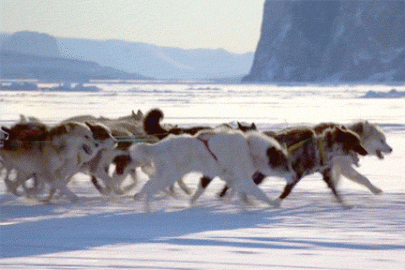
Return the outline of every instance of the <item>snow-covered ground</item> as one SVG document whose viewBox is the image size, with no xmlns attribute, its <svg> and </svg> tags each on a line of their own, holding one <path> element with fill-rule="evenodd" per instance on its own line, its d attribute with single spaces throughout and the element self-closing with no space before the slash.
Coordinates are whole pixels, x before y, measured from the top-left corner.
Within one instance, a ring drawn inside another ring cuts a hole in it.
<svg viewBox="0 0 405 270">
<path fill-rule="evenodd" d="M 96 84 L 104 90 L 98 93 L 34 92 L 0 92 L 0 124 L 8 126 L 18 120 L 20 114 L 35 116 L 50 124 L 78 114 L 92 114 L 96 116 L 119 117 L 140 109 L 145 112 L 154 107 L 160 107 L 165 113 L 165 122 L 187 126 L 198 124 L 212 125 L 233 121 L 255 122 L 261 130 L 277 129 L 298 124 L 312 124 L 324 121 L 347 123 L 363 118 L 381 125 L 394 152 L 381 161 L 374 157 L 361 158 L 359 171 L 385 192 L 377 197 L 362 187 L 342 178 L 339 189 L 347 202 L 355 207 L 346 211 L 336 203 L 318 174 L 305 177 L 277 210 L 257 202 L 241 213 L 234 199 L 220 200 L 216 195 L 224 183 L 215 179 L 194 207 L 189 208 L 187 195 L 178 190 L 177 197 L 160 196 L 153 201 L 151 214 L 142 211 L 143 202 L 133 200 L 134 189 L 128 196 L 101 197 L 91 184 L 88 176 L 79 173 L 69 187 L 81 197 L 78 203 L 73 204 L 62 198 L 47 206 L 25 198 L 17 198 L 5 192 L 4 182 L 0 182 L 0 269 L 250 269 L 405 269 L 405 99 L 383 96 L 391 90 L 404 91 L 405 86 L 337 86 L 333 87 L 299 86 L 162 84 L 107 84 Z M 280 194 L 284 184 L 284 179 L 270 178 L 261 187 L 272 199 Z M 378 98 L 363 98 L 369 90 L 379 93 Z M 196 177 L 191 176 L 186 181 L 190 187 L 196 187 Z"/>
</svg>

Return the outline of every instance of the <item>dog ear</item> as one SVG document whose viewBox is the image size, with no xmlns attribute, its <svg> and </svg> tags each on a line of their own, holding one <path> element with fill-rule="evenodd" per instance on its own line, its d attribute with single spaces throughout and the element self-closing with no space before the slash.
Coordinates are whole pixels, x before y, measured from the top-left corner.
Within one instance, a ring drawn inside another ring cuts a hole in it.
<svg viewBox="0 0 405 270">
<path fill-rule="evenodd" d="M 94 127 L 93 125 L 86 121 L 85 120 L 85 125 L 91 129 Z"/>
<path fill-rule="evenodd" d="M 20 123 L 27 123 L 28 122 L 25 116 L 21 114 L 20 115 Z"/>
<path fill-rule="evenodd" d="M 371 124 L 366 120 L 367 121 L 362 122 L 362 127 L 364 134 L 368 134 L 371 130 L 370 131 L 371 127 L 370 128 Z"/>
<path fill-rule="evenodd" d="M 250 130 L 257 130 L 257 128 L 254 122 L 253 121 L 249 129 Z"/>
<path fill-rule="evenodd" d="M 1 128 L 2 131 L 8 134 L 10 133 L 11 129 L 3 126 Z"/>
<path fill-rule="evenodd" d="M 72 123 L 68 123 L 62 126 L 64 127 L 66 133 L 67 133 L 73 130 L 73 128 Z"/>
</svg>

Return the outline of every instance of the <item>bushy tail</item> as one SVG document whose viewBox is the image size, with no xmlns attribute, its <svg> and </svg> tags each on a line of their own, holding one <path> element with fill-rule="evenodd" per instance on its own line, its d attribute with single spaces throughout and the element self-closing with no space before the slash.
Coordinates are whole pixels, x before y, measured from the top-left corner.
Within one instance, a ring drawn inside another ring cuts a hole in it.
<svg viewBox="0 0 405 270">
<path fill-rule="evenodd" d="M 152 109 L 152 110 L 148 112 L 143 121 L 143 127 L 146 134 L 150 135 L 154 135 L 161 139 L 167 135 L 168 131 L 162 127 L 160 123 L 164 116 L 162 111 L 159 109 Z"/>
</svg>

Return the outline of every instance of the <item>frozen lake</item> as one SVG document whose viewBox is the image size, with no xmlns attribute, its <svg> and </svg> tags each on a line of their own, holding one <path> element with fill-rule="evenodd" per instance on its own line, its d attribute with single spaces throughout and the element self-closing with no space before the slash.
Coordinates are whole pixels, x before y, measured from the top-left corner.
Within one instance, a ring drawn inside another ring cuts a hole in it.
<svg viewBox="0 0 405 270">
<path fill-rule="evenodd" d="M 63 198 L 51 205 L 44 205 L 25 198 L 18 198 L 6 193 L 3 180 L 0 185 L 0 269 L 256 269 L 405 269 L 405 97 L 394 98 L 388 94 L 393 89 L 403 94 L 405 86 L 283 86 L 261 85 L 165 84 L 132 84 L 98 83 L 103 91 L 93 92 L 0 91 L 0 125 L 10 126 L 19 119 L 19 115 L 34 116 L 49 124 L 54 124 L 66 118 L 81 114 L 88 114 L 113 118 L 127 115 L 139 109 L 144 113 L 153 108 L 161 108 L 165 115 L 164 122 L 185 126 L 218 124 L 239 121 L 256 123 L 261 130 L 279 129 L 300 124 L 314 124 L 327 121 L 346 123 L 364 119 L 381 125 L 394 152 L 381 161 L 374 157 L 362 157 L 358 170 L 385 192 L 377 197 L 362 187 L 342 178 L 339 188 L 346 201 L 356 207 L 345 211 L 336 203 L 318 174 L 311 175 L 301 181 L 278 210 L 261 204 L 253 205 L 248 213 L 240 213 L 236 202 L 219 200 L 216 195 L 223 183 L 215 179 L 194 207 L 188 207 L 188 197 L 179 190 L 177 198 L 163 197 L 156 199 L 152 207 L 156 210 L 148 214 L 142 211 L 143 202 L 133 200 L 134 189 L 128 196 L 114 197 L 103 197 L 97 193 L 86 175 L 78 174 L 69 186 L 82 199 L 73 205 Z M 272 198 L 279 195 L 284 185 L 284 179 L 270 178 L 260 187 Z M 196 178 L 190 177 L 186 182 L 193 188 L 196 184 Z M 369 91 L 377 92 L 376 98 L 364 98 Z"/>
</svg>

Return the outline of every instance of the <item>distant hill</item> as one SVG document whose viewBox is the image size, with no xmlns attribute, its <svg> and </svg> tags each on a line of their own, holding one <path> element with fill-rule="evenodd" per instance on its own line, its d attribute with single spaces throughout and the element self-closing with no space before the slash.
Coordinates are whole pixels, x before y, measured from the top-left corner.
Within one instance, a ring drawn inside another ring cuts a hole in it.
<svg viewBox="0 0 405 270">
<path fill-rule="evenodd" d="M 50 57 L 27 54 L 11 51 L 0 51 L 0 78 L 7 79 L 36 79 L 48 81 L 66 81 L 85 82 L 91 79 L 149 79 L 140 75 L 124 72 L 113 68 L 100 66 L 99 64 L 94 62 L 68 59 L 56 57 Z"/>
<path fill-rule="evenodd" d="M 94 61 L 102 65 L 111 67 L 160 79 L 203 79 L 240 77 L 248 74 L 252 64 L 254 53 L 238 54 L 233 54 L 221 49 L 214 50 L 206 49 L 200 49 L 186 50 L 177 48 L 163 47 L 142 43 L 138 43 L 115 40 L 94 40 L 63 38 L 57 38 L 58 46 L 62 56 L 68 58 Z"/>
<path fill-rule="evenodd" d="M 142 43 L 138 43 L 115 40 L 97 40 L 66 38 L 56 38 L 49 35 L 35 32 L 24 31 L 12 34 L 0 33 L 0 47 L 4 51 L 41 56 L 71 59 L 94 63 L 130 74 L 140 74 L 151 78 L 162 79 L 185 80 L 213 79 L 225 82 L 240 82 L 240 78 L 248 74 L 252 64 L 254 53 L 238 54 L 233 54 L 221 49 L 214 50 L 206 49 L 200 49 L 186 50 L 177 48 L 163 47 Z M 83 76 L 82 71 L 78 72 Z"/>
<path fill-rule="evenodd" d="M 48 34 L 27 31 L 23 31 L 12 34 L 0 34 L 0 78 L 12 78 L 37 79 L 51 81 L 74 81 L 85 82 L 91 79 L 149 79 L 140 75 L 122 71 L 109 67 L 104 67 L 95 62 L 71 59 L 64 58 L 60 52 L 56 39 Z"/>
<path fill-rule="evenodd" d="M 0 47 L 2 51 L 11 51 L 25 54 L 29 54 L 41 56 L 54 57 L 62 57 L 58 48 L 57 40 L 54 37 L 47 34 L 28 31 L 20 31 L 22 32 L 17 32 L 4 39 Z"/>
</svg>

